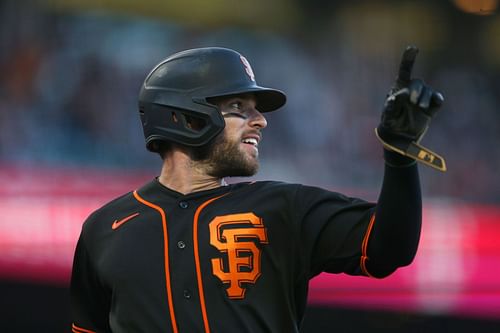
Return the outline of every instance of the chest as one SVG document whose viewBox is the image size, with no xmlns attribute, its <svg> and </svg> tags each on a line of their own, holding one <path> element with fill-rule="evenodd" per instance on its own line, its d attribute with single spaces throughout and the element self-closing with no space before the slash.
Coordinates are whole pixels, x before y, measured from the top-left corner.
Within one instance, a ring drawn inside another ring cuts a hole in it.
<svg viewBox="0 0 500 333">
<path fill-rule="evenodd" d="M 186 283 L 196 284 L 199 279 L 209 280 L 226 286 L 227 297 L 241 297 L 246 290 L 242 285 L 255 282 L 265 273 L 278 279 L 283 274 L 291 276 L 295 267 L 297 244 L 297 237 L 291 216 L 283 200 L 278 197 L 257 200 L 234 198 L 215 197 L 208 200 L 190 200 L 186 199 L 152 202 L 148 205 L 140 206 L 138 212 L 129 212 L 123 217 L 116 217 L 118 223 L 125 221 L 117 227 L 109 232 L 99 254 L 99 264 L 102 275 L 115 288 L 129 288 L 137 284 L 161 287 L 166 278 L 174 281 L 178 278 Z"/>
</svg>

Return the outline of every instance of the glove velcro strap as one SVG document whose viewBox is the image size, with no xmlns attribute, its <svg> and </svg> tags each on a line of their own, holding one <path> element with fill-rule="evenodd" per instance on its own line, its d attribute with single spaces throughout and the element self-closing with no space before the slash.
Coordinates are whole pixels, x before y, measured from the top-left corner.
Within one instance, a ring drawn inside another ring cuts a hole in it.
<svg viewBox="0 0 500 333">
<path fill-rule="evenodd" d="M 443 157 L 432 151 L 424 147 L 417 143 L 411 142 L 410 143 L 406 151 L 406 155 L 414 158 L 419 161 L 440 171 L 445 172 L 447 169 L 445 161 Z"/>
<path fill-rule="evenodd" d="M 396 152 L 404 156 L 407 156 L 413 158 L 418 161 L 433 168 L 443 172 L 447 171 L 446 164 L 444 158 L 432 151 L 426 148 L 415 142 L 402 142 L 404 141 L 395 142 L 392 144 L 385 141 L 381 138 L 379 134 L 377 129 L 375 129 L 375 133 L 377 137 L 381 142 L 385 148 Z"/>
</svg>

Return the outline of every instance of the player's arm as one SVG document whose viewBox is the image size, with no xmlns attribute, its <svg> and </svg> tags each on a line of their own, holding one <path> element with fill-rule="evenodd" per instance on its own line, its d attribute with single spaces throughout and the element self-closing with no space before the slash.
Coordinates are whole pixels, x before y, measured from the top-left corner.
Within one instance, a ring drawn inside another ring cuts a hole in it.
<svg viewBox="0 0 500 333">
<path fill-rule="evenodd" d="M 365 268 L 368 274 L 380 277 L 388 275 L 399 267 L 409 265 L 413 260 L 416 254 L 420 236 L 422 213 L 421 191 L 416 160 L 443 171 L 447 169 L 444 160 L 438 155 L 423 147 L 418 144 L 425 132 L 433 115 L 437 112 L 443 101 L 442 95 L 418 79 L 411 79 L 411 71 L 418 49 L 409 46 L 404 53 L 397 80 L 386 101 L 381 123 L 377 129 L 377 134 L 384 146 L 385 167 L 383 184 L 375 212 L 373 222 L 367 236 Z"/>
<path fill-rule="evenodd" d="M 394 272 L 397 268 L 409 265 L 413 260 L 416 254 L 420 236 L 422 215 L 422 206 L 420 184 L 417 165 L 414 161 L 411 165 L 401 166 L 408 163 L 407 158 L 390 151 L 384 151 L 386 161 L 383 184 L 369 228 L 366 233 L 366 245 L 363 249 L 362 268 L 366 274 L 377 277 L 384 277 Z"/>
<path fill-rule="evenodd" d="M 109 310 L 109 294 L 100 283 L 94 268 L 85 243 L 82 232 L 76 248 L 73 265 L 70 290 L 71 311 L 72 315 L 72 333 L 111 332 L 108 322 Z"/>
</svg>

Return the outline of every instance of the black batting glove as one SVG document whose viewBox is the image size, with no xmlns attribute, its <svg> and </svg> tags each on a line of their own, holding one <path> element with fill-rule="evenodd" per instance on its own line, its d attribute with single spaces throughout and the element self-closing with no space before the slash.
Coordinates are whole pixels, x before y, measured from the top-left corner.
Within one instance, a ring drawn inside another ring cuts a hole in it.
<svg viewBox="0 0 500 333">
<path fill-rule="evenodd" d="M 443 103 L 444 99 L 441 93 L 434 90 L 419 79 L 411 79 L 411 73 L 418 50 L 415 46 L 408 46 L 404 52 L 396 81 L 386 100 L 380 123 L 376 130 L 377 136 L 387 149 L 411 158 L 442 171 L 446 171 L 446 165 L 444 159 L 440 156 L 419 144 L 429 125 L 430 121 Z"/>
</svg>

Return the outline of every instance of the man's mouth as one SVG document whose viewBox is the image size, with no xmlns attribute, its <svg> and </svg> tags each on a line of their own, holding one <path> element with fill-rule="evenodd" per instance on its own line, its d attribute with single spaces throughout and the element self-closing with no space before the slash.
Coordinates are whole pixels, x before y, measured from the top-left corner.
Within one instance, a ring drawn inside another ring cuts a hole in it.
<svg viewBox="0 0 500 333">
<path fill-rule="evenodd" d="M 252 138 L 244 138 L 242 141 L 243 143 L 253 145 L 254 147 L 258 147 L 258 139 L 256 138 L 250 137 Z"/>
</svg>

